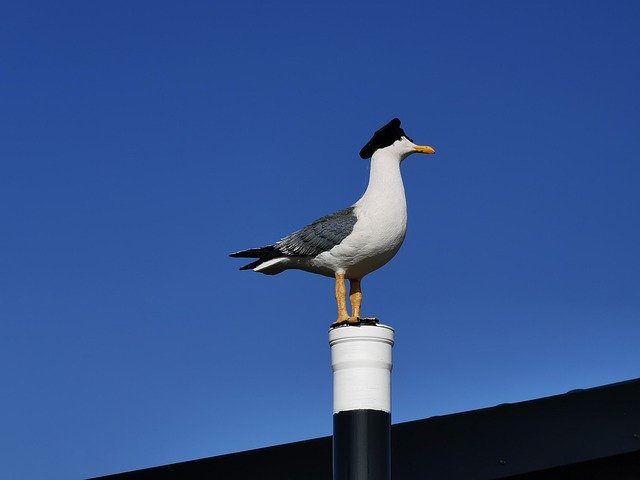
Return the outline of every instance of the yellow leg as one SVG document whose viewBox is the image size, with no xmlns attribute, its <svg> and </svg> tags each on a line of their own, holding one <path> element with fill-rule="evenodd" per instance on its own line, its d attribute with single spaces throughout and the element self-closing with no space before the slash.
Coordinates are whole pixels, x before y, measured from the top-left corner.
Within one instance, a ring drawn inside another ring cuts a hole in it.
<svg viewBox="0 0 640 480">
<path fill-rule="evenodd" d="M 336 274 L 335 277 L 336 282 L 335 287 L 335 293 L 338 310 L 338 317 L 335 323 L 338 323 L 350 320 L 347 309 L 346 302 L 346 293 L 345 278 L 344 274 Z"/>
<path fill-rule="evenodd" d="M 352 309 L 352 319 L 356 321 L 360 320 L 362 298 L 361 285 L 361 280 L 352 279 L 350 282 L 350 301 Z"/>
</svg>

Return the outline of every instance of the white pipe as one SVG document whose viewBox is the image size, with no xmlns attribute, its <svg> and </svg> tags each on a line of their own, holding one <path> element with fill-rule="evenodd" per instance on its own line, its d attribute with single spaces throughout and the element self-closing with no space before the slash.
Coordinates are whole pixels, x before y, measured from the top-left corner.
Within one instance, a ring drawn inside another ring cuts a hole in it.
<svg viewBox="0 0 640 480">
<path fill-rule="evenodd" d="M 376 410 L 391 413 L 391 387 L 392 349 L 394 342 L 394 329 L 388 326 L 380 324 L 376 325 L 342 326 L 332 328 L 329 333 L 333 374 L 333 413 L 352 410 Z"/>
</svg>

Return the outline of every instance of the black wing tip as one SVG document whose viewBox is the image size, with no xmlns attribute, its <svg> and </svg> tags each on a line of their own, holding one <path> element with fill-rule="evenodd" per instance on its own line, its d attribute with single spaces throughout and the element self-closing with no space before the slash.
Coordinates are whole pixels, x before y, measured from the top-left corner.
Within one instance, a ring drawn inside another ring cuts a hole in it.
<svg viewBox="0 0 640 480">
<path fill-rule="evenodd" d="M 262 247 L 249 249 L 231 253 L 230 252 L 229 257 L 236 258 L 261 258 L 270 253 L 274 251 L 276 245 L 270 245 Z"/>
</svg>

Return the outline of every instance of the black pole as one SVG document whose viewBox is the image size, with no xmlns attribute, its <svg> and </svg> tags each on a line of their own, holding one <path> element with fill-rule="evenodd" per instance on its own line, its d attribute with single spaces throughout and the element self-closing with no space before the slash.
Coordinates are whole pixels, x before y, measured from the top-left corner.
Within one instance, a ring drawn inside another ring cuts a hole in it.
<svg viewBox="0 0 640 480">
<path fill-rule="evenodd" d="M 390 441 L 390 413 L 374 410 L 353 410 L 334 414 L 333 421 L 333 480 L 390 480 L 391 476 Z"/>
<path fill-rule="evenodd" d="M 391 456 L 390 433 L 391 427 L 390 388 L 394 334 L 393 329 L 384 325 L 335 326 L 330 330 L 334 391 L 333 442 L 333 480 L 391 480 Z"/>
</svg>

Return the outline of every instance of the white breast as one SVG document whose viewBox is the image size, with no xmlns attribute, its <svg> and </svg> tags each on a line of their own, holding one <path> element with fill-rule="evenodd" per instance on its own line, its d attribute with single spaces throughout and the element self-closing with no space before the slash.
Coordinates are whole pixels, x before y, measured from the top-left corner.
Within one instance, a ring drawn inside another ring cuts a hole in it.
<svg viewBox="0 0 640 480">
<path fill-rule="evenodd" d="M 369 185 L 363 196 L 355 205 L 354 212 L 358 219 L 351 234 L 335 247 L 317 257 L 315 261 L 330 268 L 334 271 L 345 274 L 347 278 L 360 278 L 384 265 L 397 253 L 405 238 L 407 222 L 407 212 L 404 188 L 400 172 L 400 158 L 396 155 L 381 155 L 372 157 Z"/>
</svg>

